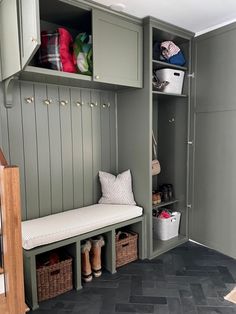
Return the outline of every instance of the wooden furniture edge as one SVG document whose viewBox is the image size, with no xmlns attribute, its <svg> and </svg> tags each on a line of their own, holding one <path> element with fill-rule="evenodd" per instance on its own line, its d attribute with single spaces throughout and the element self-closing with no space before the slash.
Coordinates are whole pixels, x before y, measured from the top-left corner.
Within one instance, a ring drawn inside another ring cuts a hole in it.
<svg viewBox="0 0 236 314">
<path fill-rule="evenodd" d="M 23 270 L 22 236 L 21 233 L 21 217 L 20 194 L 19 172 L 19 168 L 14 166 L 12 167 L 7 165 L 7 162 L 1 150 L 0 151 L 0 182 L 1 204 L 2 226 L 3 251 L 4 259 L 4 271 L 6 280 L 5 285 L 6 289 L 5 293 L 1 298 L 1 303 L 0 312 L 6 314 L 21 314 L 25 313 L 24 289 Z"/>
</svg>

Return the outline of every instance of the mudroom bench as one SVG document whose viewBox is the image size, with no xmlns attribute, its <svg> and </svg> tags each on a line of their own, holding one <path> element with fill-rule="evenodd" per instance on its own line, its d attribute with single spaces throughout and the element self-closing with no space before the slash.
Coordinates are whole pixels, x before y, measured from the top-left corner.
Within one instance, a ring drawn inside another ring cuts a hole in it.
<svg viewBox="0 0 236 314">
<path fill-rule="evenodd" d="M 25 282 L 26 300 L 28 304 L 33 310 L 38 308 L 36 269 L 36 259 L 37 255 L 62 247 L 73 259 L 73 285 L 76 290 L 82 289 L 81 274 L 81 241 L 102 234 L 105 239 L 105 245 L 103 253 L 103 267 L 112 273 L 116 273 L 116 261 L 115 238 L 116 230 L 125 227 L 130 230 L 138 233 L 138 255 L 140 259 L 145 259 L 144 230 L 144 220 L 143 211 L 141 207 L 130 205 L 95 204 L 90 206 L 80 208 L 67 211 L 61 213 L 22 222 L 22 230 Z"/>
</svg>

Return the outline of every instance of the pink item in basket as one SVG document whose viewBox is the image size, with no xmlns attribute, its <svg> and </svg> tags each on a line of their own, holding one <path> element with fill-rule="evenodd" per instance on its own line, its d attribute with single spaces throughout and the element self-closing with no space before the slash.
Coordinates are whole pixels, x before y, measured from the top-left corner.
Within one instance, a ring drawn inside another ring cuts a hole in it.
<svg viewBox="0 0 236 314">
<path fill-rule="evenodd" d="M 171 217 L 170 213 L 168 213 L 168 212 L 163 210 L 159 216 L 158 218 L 165 219 L 167 219 Z"/>
</svg>

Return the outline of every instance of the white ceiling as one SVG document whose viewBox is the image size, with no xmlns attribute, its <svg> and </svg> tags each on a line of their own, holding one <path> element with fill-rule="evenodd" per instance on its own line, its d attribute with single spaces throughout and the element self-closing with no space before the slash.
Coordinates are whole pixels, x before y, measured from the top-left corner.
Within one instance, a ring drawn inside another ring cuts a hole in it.
<svg viewBox="0 0 236 314">
<path fill-rule="evenodd" d="M 119 3 L 126 5 L 124 12 L 141 18 L 149 15 L 176 25 L 184 28 L 199 34 L 211 29 L 236 21 L 236 0 L 171 0 L 96 0 L 94 1 L 108 6 Z"/>
</svg>

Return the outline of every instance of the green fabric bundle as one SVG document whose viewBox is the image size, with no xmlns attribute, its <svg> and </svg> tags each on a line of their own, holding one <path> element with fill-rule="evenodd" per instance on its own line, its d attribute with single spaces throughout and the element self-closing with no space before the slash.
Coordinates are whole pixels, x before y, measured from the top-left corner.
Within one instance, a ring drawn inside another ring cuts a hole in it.
<svg viewBox="0 0 236 314">
<path fill-rule="evenodd" d="M 78 73 L 84 74 L 87 75 L 92 75 L 92 41 L 91 36 L 86 33 L 81 33 L 76 36 L 74 43 L 74 61 L 77 68 Z"/>
</svg>

